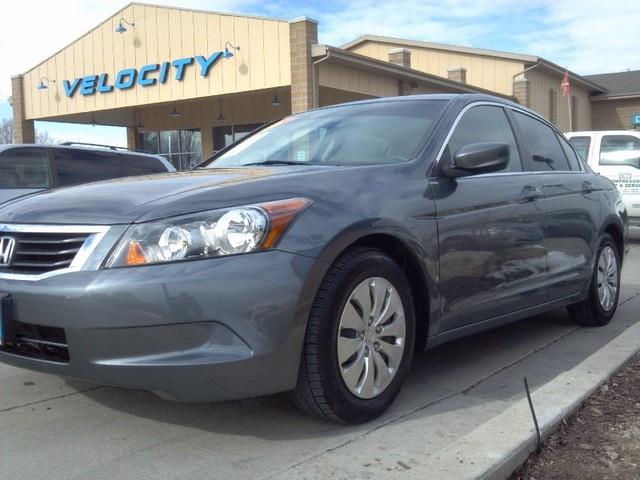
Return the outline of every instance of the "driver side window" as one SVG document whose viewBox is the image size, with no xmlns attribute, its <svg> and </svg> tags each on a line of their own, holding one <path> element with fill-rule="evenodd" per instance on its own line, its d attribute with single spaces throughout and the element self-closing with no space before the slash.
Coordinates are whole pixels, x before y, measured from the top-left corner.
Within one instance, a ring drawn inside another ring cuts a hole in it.
<svg viewBox="0 0 640 480">
<path fill-rule="evenodd" d="M 477 143 L 503 143 L 509 145 L 510 157 L 506 168 L 501 172 L 518 172 L 522 171 L 521 161 L 514 135 L 505 113 L 502 107 L 483 105 L 470 108 L 462 117 L 449 141 L 446 151 L 451 159 L 461 147 Z"/>
</svg>

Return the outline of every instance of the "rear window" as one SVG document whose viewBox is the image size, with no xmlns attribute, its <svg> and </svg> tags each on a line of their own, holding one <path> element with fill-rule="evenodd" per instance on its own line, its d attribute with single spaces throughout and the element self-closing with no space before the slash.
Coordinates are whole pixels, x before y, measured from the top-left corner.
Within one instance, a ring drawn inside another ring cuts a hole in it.
<svg viewBox="0 0 640 480">
<path fill-rule="evenodd" d="M 606 135 L 602 137 L 601 143 L 599 165 L 625 165 L 640 168 L 640 139 L 630 135 Z"/>
<path fill-rule="evenodd" d="M 591 143 L 591 138 L 587 136 L 575 136 L 577 137 L 572 137 L 568 140 L 580 156 L 584 162 L 588 161 Z"/>
<path fill-rule="evenodd" d="M 0 189 L 37 189 L 50 188 L 50 175 L 46 150 L 35 148 L 12 148 L 0 154 Z"/>
<path fill-rule="evenodd" d="M 54 151 L 55 167 L 58 186 L 65 186 L 124 177 L 157 173 L 168 171 L 159 159 L 140 155 L 132 155 L 109 152 L 59 149 Z"/>
</svg>

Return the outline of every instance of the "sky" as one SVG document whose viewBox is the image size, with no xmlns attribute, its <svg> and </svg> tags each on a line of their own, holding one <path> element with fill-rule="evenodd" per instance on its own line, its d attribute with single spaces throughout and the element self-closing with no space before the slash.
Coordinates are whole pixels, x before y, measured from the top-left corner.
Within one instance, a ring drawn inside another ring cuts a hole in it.
<svg viewBox="0 0 640 480">
<path fill-rule="evenodd" d="M 637 40 L 640 27 L 640 0 L 408 0 L 401 2 L 370 0 L 335 0 L 300 2 L 281 0 L 266 2 L 262 0 L 157 0 L 150 3 L 216 11 L 269 16 L 285 19 L 306 16 L 319 20 L 319 42 L 338 47 L 364 33 L 536 55 L 561 65 L 579 74 L 590 74 L 640 69 L 640 51 Z M 11 76 L 25 71 L 73 41 L 124 6 L 129 1 L 67 0 L 21 0 L 17 2 L 3 2 L 0 21 L 0 118 L 9 118 L 13 114 L 6 98 L 11 94 L 10 81 Z M 126 134 L 123 128 L 116 127 L 67 125 L 49 122 L 36 122 L 36 130 L 47 130 L 57 141 L 82 141 L 120 145 L 126 145 Z"/>
</svg>

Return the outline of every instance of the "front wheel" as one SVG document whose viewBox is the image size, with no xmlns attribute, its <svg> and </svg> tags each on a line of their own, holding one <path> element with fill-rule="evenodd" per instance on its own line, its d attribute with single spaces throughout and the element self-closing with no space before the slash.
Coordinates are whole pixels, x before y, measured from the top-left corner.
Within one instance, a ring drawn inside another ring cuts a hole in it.
<svg viewBox="0 0 640 480">
<path fill-rule="evenodd" d="M 589 290 L 589 296 L 586 300 L 568 307 L 568 311 L 573 320 L 584 326 L 602 326 L 608 324 L 614 315 L 618 304 L 620 285 L 620 273 L 621 269 L 620 254 L 617 244 L 609 234 L 605 234 L 598 251 L 596 262 Z"/>
<path fill-rule="evenodd" d="M 415 333 L 415 323 L 412 299 L 406 277 L 396 263 L 381 251 L 370 248 L 358 248 L 342 254 L 331 267 L 321 285 L 313 305 L 307 329 L 297 386 L 292 395 L 296 404 L 305 411 L 326 420 L 347 423 L 363 423 L 379 415 L 386 410 L 398 394 L 411 363 Z"/>
</svg>

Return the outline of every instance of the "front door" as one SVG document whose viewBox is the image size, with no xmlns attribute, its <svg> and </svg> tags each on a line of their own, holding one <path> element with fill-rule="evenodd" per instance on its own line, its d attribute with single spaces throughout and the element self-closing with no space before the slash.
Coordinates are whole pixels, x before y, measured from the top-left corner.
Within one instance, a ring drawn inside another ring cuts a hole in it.
<svg viewBox="0 0 640 480">
<path fill-rule="evenodd" d="M 440 270 L 440 305 L 442 331 L 493 318 L 542 303 L 544 290 L 546 253 L 544 243 L 544 204 L 541 190 L 535 185 L 534 176 L 523 172 L 521 157 L 510 123 L 502 106 L 479 105 L 471 108 L 460 119 L 443 153 L 442 161 L 448 161 L 460 147 L 474 143 L 497 142 L 510 145 L 510 160 L 504 172 L 481 174 L 453 179 L 441 178 L 437 180 L 436 201 L 438 223 Z"/>
</svg>

